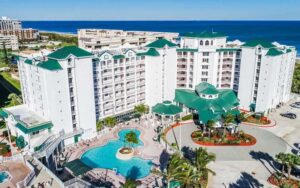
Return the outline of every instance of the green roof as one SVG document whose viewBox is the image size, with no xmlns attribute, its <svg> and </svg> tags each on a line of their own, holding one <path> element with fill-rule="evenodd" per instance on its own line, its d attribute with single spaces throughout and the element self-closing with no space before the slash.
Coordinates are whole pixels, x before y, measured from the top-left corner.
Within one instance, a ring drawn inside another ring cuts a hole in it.
<svg viewBox="0 0 300 188">
<path fill-rule="evenodd" d="M 206 82 L 203 82 L 199 84 L 195 87 L 197 93 L 199 94 L 214 95 L 219 93 L 219 91 L 212 85 Z"/>
<path fill-rule="evenodd" d="M 24 63 L 32 65 L 32 60 L 28 59 L 27 58 L 24 62 Z"/>
<path fill-rule="evenodd" d="M 117 60 L 115 59 L 122 59 L 126 57 L 123 55 L 114 55 L 113 58 L 113 59 Z"/>
<path fill-rule="evenodd" d="M 178 52 L 198 52 L 198 49 L 186 48 L 179 48 L 175 50 Z"/>
<path fill-rule="evenodd" d="M 225 52 L 223 51 L 227 52 L 238 51 L 242 49 L 236 48 L 221 48 L 216 50 L 218 52 Z"/>
<path fill-rule="evenodd" d="M 49 129 L 52 127 L 53 127 L 53 126 L 52 122 L 47 122 L 40 124 L 39 124 L 35 126 L 29 127 L 25 125 L 26 124 L 20 121 L 18 121 L 18 124 L 17 122 L 16 127 L 22 131 L 22 132 L 26 134 L 31 134 L 29 133 L 35 132 L 40 130 Z"/>
<path fill-rule="evenodd" d="M 174 115 L 178 114 L 183 111 L 182 110 L 180 107 L 173 104 L 171 103 L 173 102 L 167 101 L 162 102 L 164 103 L 160 103 L 156 104 L 153 108 L 152 106 L 152 111 L 157 114 L 164 115 Z"/>
<path fill-rule="evenodd" d="M 214 38 L 225 37 L 227 36 L 221 33 L 214 32 L 210 32 L 204 31 L 205 32 L 197 33 L 186 33 L 181 36 L 186 37 L 201 38 Z"/>
<path fill-rule="evenodd" d="M 259 45 L 263 47 L 264 48 L 272 48 L 276 46 L 271 43 L 266 41 L 260 40 L 254 40 L 252 41 L 247 42 L 241 46 L 246 47 L 255 47 Z"/>
<path fill-rule="evenodd" d="M 60 59 L 66 59 L 69 55 L 73 55 L 77 57 L 85 57 L 92 56 L 93 54 L 80 48 L 76 46 L 66 46 L 64 47 L 59 49 L 52 53 L 48 55 L 49 58 Z"/>
<path fill-rule="evenodd" d="M 138 56 L 159 56 L 160 55 L 158 51 L 154 48 L 150 48 L 148 51 L 140 53 L 137 53 Z"/>
<path fill-rule="evenodd" d="M 37 64 L 37 66 L 42 68 L 45 69 L 52 71 L 55 70 L 62 70 L 62 68 L 58 61 L 53 59 L 49 59 L 46 61 L 42 61 Z"/>
<path fill-rule="evenodd" d="M 266 55 L 269 56 L 276 56 L 284 54 L 283 53 L 283 52 L 275 48 L 270 48 L 272 49 L 269 49 Z"/>
<path fill-rule="evenodd" d="M 0 117 L 5 118 L 7 118 L 8 117 L 8 113 L 3 109 L 0 109 Z"/>
<path fill-rule="evenodd" d="M 218 98 L 212 99 L 208 99 L 202 98 L 199 96 L 197 91 L 186 89 L 176 89 L 175 93 L 175 97 L 174 101 L 175 101 L 182 104 L 191 109 L 197 110 L 199 114 L 199 120 L 203 123 L 207 123 L 208 120 L 213 120 L 218 121 L 222 116 L 238 106 L 239 105 L 239 101 L 236 95 L 233 90 L 229 89 L 222 89 L 218 90 Z"/>
<path fill-rule="evenodd" d="M 174 43 L 172 43 L 172 42 L 165 39 L 159 39 L 147 45 L 146 47 L 153 48 L 164 48 L 166 46 L 170 47 L 174 47 L 178 46 Z"/>
<path fill-rule="evenodd" d="M 76 159 L 74 160 L 69 162 L 64 165 L 67 168 L 76 176 L 78 176 L 84 174 L 89 171 L 93 169 L 92 168 L 83 163 L 80 159 Z M 91 162 L 93 163 L 92 160 Z"/>
</svg>

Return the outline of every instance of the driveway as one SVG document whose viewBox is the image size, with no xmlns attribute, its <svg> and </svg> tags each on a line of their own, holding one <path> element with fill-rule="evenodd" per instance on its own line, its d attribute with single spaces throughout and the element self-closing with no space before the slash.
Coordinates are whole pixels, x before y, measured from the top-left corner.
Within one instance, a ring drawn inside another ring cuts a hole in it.
<svg viewBox="0 0 300 188">
<path fill-rule="evenodd" d="M 241 125 L 240 129 L 249 134 L 253 135 L 257 139 L 257 143 L 252 146 L 206 146 L 209 152 L 212 152 L 216 154 L 216 161 L 250 161 L 257 160 L 258 157 L 273 157 L 280 152 L 287 152 L 287 145 L 284 140 L 263 128 L 254 127 L 254 126 Z M 193 131 L 198 130 L 194 124 L 186 124 L 181 126 L 173 128 L 174 132 L 171 129 L 167 134 L 167 140 L 171 143 L 175 143 L 174 134 L 175 134 L 180 147 L 187 146 L 194 148 L 201 147 L 200 145 L 196 144 L 192 141 L 190 136 Z"/>
</svg>

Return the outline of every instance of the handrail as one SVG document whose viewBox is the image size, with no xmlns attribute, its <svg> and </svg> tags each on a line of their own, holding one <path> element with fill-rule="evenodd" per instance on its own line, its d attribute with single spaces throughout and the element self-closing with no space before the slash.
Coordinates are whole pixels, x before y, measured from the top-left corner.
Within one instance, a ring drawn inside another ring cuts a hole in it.
<svg viewBox="0 0 300 188">
<path fill-rule="evenodd" d="M 34 169 L 31 164 L 27 161 L 25 159 L 25 162 L 26 166 L 30 168 L 30 173 L 24 178 L 25 179 L 21 181 L 16 184 L 17 186 L 17 188 L 21 188 L 26 187 L 31 180 L 32 180 L 35 175 L 35 173 Z"/>
<path fill-rule="evenodd" d="M 35 157 L 33 156 L 32 158 L 34 161 L 35 162 L 41 167 L 42 167 L 42 169 L 48 173 L 62 188 L 64 187 L 64 183 L 50 170 L 42 163 Z"/>
</svg>

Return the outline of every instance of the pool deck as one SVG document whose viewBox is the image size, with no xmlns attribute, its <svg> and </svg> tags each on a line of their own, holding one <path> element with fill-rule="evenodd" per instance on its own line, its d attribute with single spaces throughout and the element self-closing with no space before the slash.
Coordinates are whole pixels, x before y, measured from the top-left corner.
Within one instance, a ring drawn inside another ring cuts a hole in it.
<svg viewBox="0 0 300 188">
<path fill-rule="evenodd" d="M 6 162 L 2 164 L 1 163 L 1 168 L 5 168 L 7 169 L 3 169 L 8 171 L 11 177 L 11 179 L 10 180 L 0 184 L 0 187 L 6 187 L 15 188 L 17 183 L 23 180 L 29 174 L 30 170 L 23 162 L 24 161 L 8 161 L 10 162 Z"/>
<path fill-rule="evenodd" d="M 130 121 L 129 125 L 124 124 L 120 124 L 111 129 L 106 130 L 96 137 L 89 140 L 81 141 L 75 145 L 69 146 L 66 150 L 64 154 L 69 162 L 79 158 L 88 150 L 93 148 L 102 146 L 106 145 L 110 141 L 119 139 L 119 131 L 126 129 L 136 129 L 141 132 L 140 136 L 140 140 L 143 142 L 143 146 L 135 149 L 135 156 L 144 159 L 151 160 L 155 164 L 159 164 L 159 157 L 165 148 L 159 143 L 152 140 L 158 134 L 153 130 L 160 124 L 152 119 L 146 120 L 141 120 L 141 122 Z M 113 182 L 114 186 L 119 187 L 121 182 L 125 182 L 125 177 L 118 175 L 113 171 L 108 169 L 102 169 L 96 168 L 86 174 L 91 178 L 95 180 L 98 178 L 103 178 L 103 173 L 106 173 L 106 177 Z M 151 186 L 151 184 L 155 183 L 155 185 L 160 184 L 157 176 L 151 174 L 144 178 L 140 179 L 143 183 L 144 187 Z"/>
</svg>

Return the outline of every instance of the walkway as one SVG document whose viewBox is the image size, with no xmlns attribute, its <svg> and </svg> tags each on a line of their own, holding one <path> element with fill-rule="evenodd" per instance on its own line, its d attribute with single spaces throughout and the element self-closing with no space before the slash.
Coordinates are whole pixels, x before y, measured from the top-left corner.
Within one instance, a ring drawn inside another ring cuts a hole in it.
<svg viewBox="0 0 300 188">
<path fill-rule="evenodd" d="M 243 131 L 252 135 L 257 139 L 257 143 L 253 146 L 207 146 L 208 151 L 216 154 L 216 161 L 252 161 L 257 159 L 257 155 L 269 155 L 273 157 L 280 152 L 284 152 L 287 151 L 287 144 L 283 140 L 272 133 L 268 131 L 263 128 L 259 128 L 251 126 L 245 126 L 241 125 L 240 128 Z M 188 146 L 192 148 L 196 148 L 201 146 L 196 144 L 192 141 L 190 136 L 193 131 L 198 130 L 194 124 L 186 124 L 181 126 L 174 128 L 174 132 L 177 138 L 179 145 L 184 146 Z M 167 132 L 167 140 L 172 143 L 175 142 L 174 135 L 172 131 Z M 180 128 L 181 130 L 181 140 L 180 137 Z"/>
</svg>

